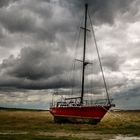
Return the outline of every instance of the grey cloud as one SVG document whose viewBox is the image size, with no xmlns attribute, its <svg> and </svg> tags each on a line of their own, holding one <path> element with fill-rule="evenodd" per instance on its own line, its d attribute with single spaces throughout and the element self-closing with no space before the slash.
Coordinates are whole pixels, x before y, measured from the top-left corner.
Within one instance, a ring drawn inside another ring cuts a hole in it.
<svg viewBox="0 0 140 140">
<path fill-rule="evenodd" d="M 16 0 L 1 0 L 0 3 L 0 9 L 2 7 L 6 7 L 7 6 L 11 3 L 18 1 Z"/>
<path fill-rule="evenodd" d="M 139 86 L 135 85 L 134 87 L 129 87 L 128 89 L 124 88 L 121 92 L 122 93 L 116 94 L 115 93 L 114 98 L 117 99 L 126 98 L 128 100 L 131 98 L 135 97 L 139 97 L 140 95 L 140 90 Z"/>
<path fill-rule="evenodd" d="M 24 78 L 18 78 L 9 76 L 5 76 L 3 80 L 1 77 L 0 86 L 1 86 L 0 90 L 3 91 L 7 91 L 8 89 L 9 93 L 11 91 L 22 91 L 24 89 L 36 90 L 47 89 L 65 88 L 67 88 L 71 87 L 71 82 L 69 81 L 64 77 L 55 76 L 47 79 L 39 80 L 32 80 Z"/>
<path fill-rule="evenodd" d="M 128 0 L 116 0 L 118 1 L 114 0 L 105 0 L 107 1 L 101 0 L 88 0 L 84 1 L 78 0 L 74 1 L 76 0 L 69 0 L 71 1 L 67 1 L 67 4 L 65 1 L 61 1 L 61 5 L 65 6 L 68 5 L 69 5 L 70 8 L 75 8 L 75 10 L 73 10 L 73 15 L 76 9 L 76 11 L 77 11 L 81 10 L 81 6 L 82 8 L 84 4 L 86 1 L 89 5 L 89 9 L 90 11 L 94 16 L 94 20 L 96 24 L 99 23 L 97 24 L 108 23 L 113 24 L 114 22 L 115 16 L 118 14 L 122 14 L 129 11 L 130 9 L 131 4 L 136 1 Z"/>
<path fill-rule="evenodd" d="M 3 29 L 0 25 L 0 38 L 4 38 Z"/>
<path fill-rule="evenodd" d="M 57 15 L 61 17 L 54 16 L 53 8 L 55 12 L 56 9 L 57 11 L 57 6 L 55 10 L 53 6 L 53 2 L 48 1 L 44 2 L 32 1 L 26 1 L 26 3 L 22 3 L 22 1 L 18 2 L 18 4 L 14 7 L 8 10 L 2 9 L 1 10 L 1 14 L 0 19 L 3 26 L 11 32 L 25 32 L 29 33 L 32 32 L 36 34 L 40 39 L 43 38 L 49 39 L 49 38 L 54 40 L 57 32 L 65 31 L 67 32 L 74 31 L 75 27 L 73 23 L 74 19 L 77 24 L 76 17 L 77 19 L 78 15 L 74 13 L 80 13 L 76 11 L 78 11 L 82 9 L 82 1 L 78 0 L 78 1 L 71 0 L 69 1 L 59 1 L 59 5 L 55 5 L 58 6 L 62 6 L 62 7 L 61 11 L 64 7 L 65 9 L 63 18 L 61 15 Z M 99 21 L 100 23 L 109 22 L 107 23 L 112 23 L 116 14 L 119 12 L 125 12 L 125 10 L 128 10 L 130 2 L 126 1 L 122 1 L 108 0 L 109 1 L 98 0 L 90 1 L 92 0 L 88 1 L 88 2 L 91 7 L 91 10 L 95 12 L 94 13 L 95 20 Z M 70 13 L 74 12 L 70 17 L 68 14 L 69 18 L 70 19 L 66 18 L 66 15 L 68 11 Z M 37 25 L 38 20 L 39 21 L 43 22 L 39 25 Z"/>
<path fill-rule="evenodd" d="M 15 10 L 9 11 L 5 11 L 2 9 L 1 8 L 0 20 L 1 24 L 10 32 L 13 33 L 24 32 L 22 33 L 27 32 L 33 32 L 35 27 L 36 19 L 34 17 L 30 16 L 28 12 L 24 11 L 25 12 Z"/>
<path fill-rule="evenodd" d="M 0 22 L 3 27 L 9 32 L 14 35 L 14 34 L 21 33 L 18 35 L 26 36 L 27 34 L 35 38 L 39 41 L 41 40 L 45 40 L 53 42 L 59 37 L 56 38 L 57 33 L 73 32 L 75 29 L 73 25 L 73 20 L 75 24 L 78 20 L 74 21 L 70 11 L 66 8 L 59 7 L 59 5 L 54 5 L 49 1 L 43 1 L 45 2 L 37 1 L 27 1 L 25 2 L 19 1 L 17 4 L 7 10 L 8 9 L 0 9 L 1 14 L 0 15 Z M 59 14 L 63 14 L 65 11 L 65 15 L 63 17 Z M 58 35 L 61 36 L 63 35 Z M 67 16 L 68 14 L 68 18 Z"/>
<path fill-rule="evenodd" d="M 115 55 L 111 54 L 113 55 L 107 55 L 104 57 L 102 57 L 102 62 L 103 66 L 112 71 L 119 71 L 119 70 L 121 66 L 125 61 L 126 60 L 122 57 L 117 56 L 119 55 Z"/>
<path fill-rule="evenodd" d="M 56 1 L 42 0 L 23 0 L 17 1 L 12 5 L 13 0 L 0 1 L 0 23 L 0 46 L 2 57 L 0 67 L 0 91 L 10 92 L 14 91 L 19 92 L 17 91 L 27 92 L 22 90 L 29 90 L 27 91 L 36 90 L 61 88 L 70 89 L 73 83 L 75 90 L 81 86 L 79 75 L 74 74 L 75 79 L 75 83 L 69 78 L 68 79 L 71 68 L 71 62 L 73 54 L 73 42 L 75 39 L 74 33 L 79 25 L 79 18 L 84 7 L 83 2 L 85 1 L 77 0 L 60 0 Z M 138 19 L 139 5 L 140 5 L 139 1 L 135 0 L 88 0 L 89 4 L 89 10 L 93 15 L 94 23 L 98 27 L 97 32 L 101 28 L 105 30 L 99 34 L 97 41 L 102 55 L 101 56 L 103 67 L 108 70 L 105 74 L 109 86 L 109 90 L 115 92 L 128 84 L 130 81 L 131 76 L 126 77 L 121 75 L 121 71 L 125 62 L 136 58 L 139 59 L 138 47 L 140 43 L 131 43 L 127 39 L 127 28 L 130 26 L 129 23 L 125 26 L 125 22 L 131 22 L 130 24 L 134 22 Z M 90 86 L 91 82 L 93 90 L 96 94 L 105 92 L 104 87 L 100 72 L 99 66 L 96 61 L 92 71 L 86 70 L 86 91 Z M 127 46 L 130 47 L 129 45 L 133 45 L 137 48 L 135 50 L 133 46 L 131 49 L 126 50 Z M 129 92 L 139 92 L 138 89 Z M 123 89 L 121 94 L 126 93 Z M 12 96 L 19 97 L 16 94 Z M 119 24 L 123 25 L 121 28 Z M 6 54 L 10 55 L 8 58 Z M 92 80 L 90 81 L 87 77 L 88 77 Z M 104 36 L 110 36 L 105 38 Z M 6 53 L 4 55 L 4 49 Z M 78 71 L 80 67 L 76 69 Z M 132 72 L 131 70 L 126 72 Z M 125 55 L 120 55 L 122 53 Z M 125 39 L 123 39 L 125 35 Z"/>
<path fill-rule="evenodd" d="M 0 67 L 1 67 L 1 71 L 4 71 L 6 74 L 20 78 L 25 78 L 33 80 L 37 80 L 43 78 L 47 78 L 51 76 L 53 76 L 57 74 L 60 74 L 69 68 L 69 64 L 67 64 L 66 60 L 69 60 L 69 56 L 65 55 L 62 57 L 58 54 L 52 51 L 50 47 L 50 49 L 48 49 L 44 47 L 33 48 L 27 47 L 29 48 L 23 48 L 21 51 L 20 55 L 16 58 L 13 56 L 11 56 L 7 59 L 3 60 L 3 62 Z M 65 61 L 62 60 L 65 59 Z"/>
<path fill-rule="evenodd" d="M 0 106 L 9 107 L 9 106 L 15 108 L 28 108 L 30 105 L 30 108 L 38 109 L 42 109 L 42 108 L 46 109 L 48 108 L 51 101 L 52 94 L 51 96 L 52 91 L 48 90 L 33 90 L 27 91 L 29 90 L 24 91 L 20 90 L 22 91 L 14 91 L 2 93 L 1 91 L 0 96 Z"/>
<path fill-rule="evenodd" d="M 67 77 L 71 76 L 72 78 L 72 75 L 70 75 L 71 71 L 71 59 L 67 53 L 65 51 L 65 54 L 61 55 L 60 52 L 52 48 L 48 47 L 49 48 L 45 47 L 39 46 L 35 48 L 28 47 L 22 49 L 19 56 L 15 57 L 11 55 L 8 59 L 3 60 L 2 64 L 0 66 L 0 72 L 1 76 L 0 83 L 1 87 L 7 87 L 21 89 L 39 89 L 60 88 L 71 88 L 73 83 L 74 84 L 73 86 L 77 88 L 81 86 L 81 80 L 80 82 L 81 77 L 79 77 L 79 74 L 75 73 L 74 76 L 75 77 L 74 81 L 70 78 Z M 94 86 L 95 87 L 99 88 L 103 87 L 103 84 L 101 79 L 93 79 L 92 82 Z M 86 87 L 89 86 L 90 82 L 87 82 Z M 80 66 L 76 69 L 79 71 Z"/>
</svg>

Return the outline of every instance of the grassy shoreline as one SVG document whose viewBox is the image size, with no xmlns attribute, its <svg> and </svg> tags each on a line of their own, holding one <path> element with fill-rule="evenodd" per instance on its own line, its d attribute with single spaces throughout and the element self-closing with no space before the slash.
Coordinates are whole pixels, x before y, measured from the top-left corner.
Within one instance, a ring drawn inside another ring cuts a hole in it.
<svg viewBox="0 0 140 140">
<path fill-rule="evenodd" d="M 98 125 L 82 124 L 55 124 L 51 115 L 48 111 L 18 110 L 7 110 L 1 109 L 0 112 L 0 139 L 5 140 L 12 140 L 10 139 L 17 140 L 19 139 L 24 140 L 36 140 L 43 139 L 58 140 L 64 138 L 62 139 L 69 140 L 90 139 L 97 139 L 106 140 L 120 134 L 124 135 L 135 136 L 140 136 L 140 112 L 136 111 L 123 111 L 111 112 L 107 113 L 103 119 Z"/>
</svg>

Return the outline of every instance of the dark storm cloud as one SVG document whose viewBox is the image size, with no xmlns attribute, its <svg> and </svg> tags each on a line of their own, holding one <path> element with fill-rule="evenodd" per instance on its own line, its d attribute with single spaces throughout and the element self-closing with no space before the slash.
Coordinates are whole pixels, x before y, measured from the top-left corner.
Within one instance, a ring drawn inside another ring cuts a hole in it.
<svg viewBox="0 0 140 140">
<path fill-rule="evenodd" d="M 15 57 L 11 55 L 8 59 L 3 60 L 3 62 L 0 66 L 1 70 L 0 70 L 1 72 L 9 75 L 12 76 L 20 78 L 26 78 L 32 80 L 38 80 L 43 78 L 47 78 L 58 74 L 61 74 L 68 69 L 69 64 L 65 62 L 69 60 L 69 56 L 66 56 L 64 53 L 63 57 L 58 55 L 57 52 L 54 51 L 50 49 L 48 49 L 44 47 L 39 46 L 38 48 L 30 48 L 32 47 L 23 48 L 19 56 L 15 58 Z M 64 58 L 66 60 L 63 62 L 62 62 Z"/>
<path fill-rule="evenodd" d="M 124 1 L 120 0 L 74 0 L 64 1 L 66 0 L 62 1 L 64 0 L 60 1 L 61 5 L 66 6 L 70 5 L 68 6 L 71 8 L 75 7 L 74 8 L 76 9 L 72 11 L 74 15 L 76 10 L 77 14 L 82 8 L 85 2 L 89 4 L 89 11 L 93 14 L 95 23 L 101 23 L 99 24 L 108 23 L 112 24 L 113 23 L 115 18 L 117 14 L 122 14 L 130 10 L 130 7 L 133 2 L 136 2 L 132 0 L 122 0 Z"/>
<path fill-rule="evenodd" d="M 2 31 L 4 28 L 6 36 L 10 36 L 15 37 L 13 41 L 17 43 L 20 49 L 18 56 L 12 56 L 12 55 L 7 58 L 3 59 L 0 68 L 1 77 L 0 82 L 0 86 L 21 88 L 34 89 L 64 87 L 69 87 L 70 84 L 63 74 L 69 71 L 71 58 L 72 52 L 67 52 L 73 47 L 71 42 L 75 39 L 71 37 L 73 36 L 78 23 L 78 17 L 83 9 L 84 8 L 83 3 L 85 1 L 77 0 L 71 0 L 49 1 L 27 0 L 23 1 L 22 0 L 14 2 L 16 4 L 11 7 L 7 8 L 8 4 L 15 1 L 8 1 L 2 4 L 4 7 L 0 9 L 0 23 L 1 27 L 0 32 L 0 36 L 3 36 Z M 88 1 L 89 5 L 90 10 L 94 15 L 94 21 L 101 24 L 108 23 L 113 24 L 114 20 L 118 14 L 122 14 L 128 11 L 131 5 L 134 1 L 126 0 L 92 0 Z M 112 71 L 118 71 L 120 66 L 121 60 L 122 58 L 118 56 L 109 56 L 109 58 L 103 56 L 103 65 Z M 17 39 L 17 36 L 21 36 L 22 44 L 27 44 L 30 42 L 30 47 L 20 45 L 20 40 Z M 9 45 L 9 50 L 15 47 Z M 4 48 L 7 46 L 2 44 L 2 45 Z M 79 86 L 79 83 L 76 85 Z M 26 35 L 26 39 L 24 38 Z M 100 83 L 94 82 L 98 84 Z"/>
<path fill-rule="evenodd" d="M 3 29 L 0 25 L 0 38 L 3 38 L 4 37 L 3 33 Z"/>
<path fill-rule="evenodd" d="M 23 34 L 25 35 L 31 33 L 31 36 L 35 38 L 39 41 L 41 40 L 45 40 L 53 42 L 57 39 L 56 36 L 56 35 L 59 31 L 59 35 L 61 33 L 70 32 L 74 31 L 75 27 L 76 26 L 72 26 L 73 19 L 69 13 L 70 11 L 66 10 L 68 9 L 66 8 L 59 7 L 59 5 L 54 5 L 53 7 L 53 3 L 49 1 L 38 1 L 34 0 L 36 1 L 25 1 L 27 2 L 18 1 L 15 6 L 8 8 L 10 9 L 0 9 L 0 22 L 3 27 L 4 28 L 13 35 L 17 33 Z M 64 16 L 59 15 L 62 14 L 63 14 L 64 12 Z M 68 14 L 68 18 L 67 16 Z"/>
<path fill-rule="evenodd" d="M 131 98 L 135 97 L 139 97 L 140 95 L 140 90 L 139 85 L 134 85 L 136 86 L 126 89 L 125 88 L 122 92 L 121 90 L 121 95 L 120 93 L 114 96 L 115 99 L 127 98 L 125 99 L 129 100 Z"/>
<path fill-rule="evenodd" d="M 51 21 L 51 17 L 53 13 L 52 12 L 51 13 L 52 9 L 51 7 L 48 8 L 49 3 L 46 0 L 45 4 L 41 2 L 39 3 L 36 1 L 28 1 L 24 2 L 22 1 L 18 1 L 16 4 L 8 9 L 4 8 L 0 9 L 0 23 L 6 31 L 10 32 L 8 33 L 14 35 L 18 33 L 19 35 L 24 34 L 24 36 L 30 34 L 30 36 L 39 38 L 38 41 L 42 39 L 47 39 L 48 41 L 54 39 L 55 37 L 55 32 L 51 32 L 50 25 L 52 25 Z M 43 14 L 44 13 L 45 13 L 47 14 Z M 45 15 L 45 17 L 43 16 Z"/>
<path fill-rule="evenodd" d="M 38 31 L 36 30 L 40 31 L 37 29 L 41 28 L 40 25 L 37 25 L 39 20 L 40 20 L 38 16 L 33 10 L 34 9 L 36 9 L 37 5 L 33 7 L 34 6 L 30 7 L 27 7 L 21 3 L 20 2 L 22 1 L 19 1 L 19 3 L 11 8 L 7 9 L 0 9 L 0 22 L 4 27 L 6 29 L 10 32 L 13 33 L 18 33 L 18 32 L 22 33 L 26 32 L 27 33 L 33 33 Z M 46 11 L 46 13 L 50 13 L 48 12 Z M 45 15 L 49 15 L 51 14 L 47 14 Z M 31 4 L 33 3 L 28 3 Z"/>
<path fill-rule="evenodd" d="M 27 32 L 33 32 L 34 26 L 35 26 L 36 20 L 32 18 L 32 17 L 28 15 L 24 15 L 20 12 L 14 11 L 12 12 L 8 11 L 10 12 L 1 11 L 0 18 L 1 23 L 4 27 L 5 28 L 10 32 L 13 33 L 24 32 L 22 33 Z"/>
<path fill-rule="evenodd" d="M 23 2 L 19 0 L 15 6 L 8 10 L 6 9 L 1 9 L 0 12 L 1 12 L 0 17 L 0 23 L 9 31 L 13 33 L 21 32 L 22 33 L 26 32 L 28 33 L 32 33 L 36 34 L 39 39 L 45 39 L 49 40 L 54 41 L 56 33 L 59 32 L 69 32 L 73 30 L 74 32 L 75 28 L 74 21 L 79 14 L 82 9 L 83 1 L 79 0 L 75 1 L 76 0 L 64 1 L 59 1 L 58 4 L 53 6 L 53 2 L 49 1 L 38 1 L 34 0 L 36 1 L 27 1 Z M 88 0 L 89 6 L 90 4 L 90 9 L 94 14 L 95 21 L 102 23 L 113 23 L 116 14 L 120 13 L 124 13 L 129 10 L 129 7 L 131 3 L 130 0 L 123 0 L 125 1 L 117 0 L 106 0 L 108 1 L 100 0 Z M 64 16 L 58 15 L 61 17 L 57 17 L 57 14 L 55 11 L 57 12 L 58 9 L 58 13 L 63 12 Z M 67 14 L 66 9 L 71 13 L 73 13 L 70 17 L 68 14 L 68 18 L 66 18 Z M 62 6 L 61 9 L 60 9 L 56 6 Z M 65 10 L 65 11 L 61 11 L 61 10 Z"/>
<path fill-rule="evenodd" d="M 103 22 L 109 23 L 113 23 L 115 18 L 118 13 L 122 13 L 122 14 L 128 11 L 129 9 L 129 7 L 132 1 L 130 0 L 123 0 L 125 1 L 119 0 L 110 0 L 106 1 L 100 0 L 95 0 L 95 2 L 92 1 L 92 5 L 94 5 L 92 9 L 91 7 L 91 11 L 93 12 L 95 20 L 99 21 L 99 23 L 105 23 Z"/>
<path fill-rule="evenodd" d="M 18 0 L 1 0 L 0 3 L 0 9 L 2 7 L 6 7 L 7 6 L 11 3 L 13 3 L 17 1 Z"/>
<path fill-rule="evenodd" d="M 46 100 L 51 100 L 50 95 L 53 92 L 49 90 L 62 89 L 62 91 L 70 91 L 71 87 L 77 92 L 81 87 L 81 73 L 78 73 L 81 65 L 76 68 L 76 72 L 72 75 L 71 71 L 73 56 L 74 42 L 76 38 L 75 32 L 79 29 L 80 20 L 84 12 L 84 0 L 0 0 L 0 105 L 8 106 L 9 101 L 11 106 L 14 102 L 18 106 L 24 102 L 27 104 L 30 102 L 47 102 Z M 95 25 L 95 32 L 103 66 L 105 76 L 109 92 L 114 95 L 114 97 L 122 98 L 135 96 L 139 97 L 139 85 L 135 86 L 135 81 L 139 81 L 138 76 L 138 72 L 131 71 L 131 68 L 137 68 L 139 65 L 139 35 L 140 4 L 140 0 L 86 0 L 89 4 L 89 11 Z M 93 59 L 94 68 L 89 70 L 90 66 L 87 66 L 85 80 L 85 91 L 89 92 L 90 87 L 92 89 L 94 94 L 105 93 L 103 81 L 97 57 L 95 59 L 95 51 L 93 54 L 87 49 L 88 53 L 93 56 L 94 60 Z M 82 52 L 82 46 L 80 43 L 80 49 L 76 51 Z M 73 76 L 75 79 L 71 80 Z"/>
<path fill-rule="evenodd" d="M 102 60 L 102 62 L 103 66 L 112 71 L 119 71 L 120 67 L 125 61 L 125 59 L 121 57 L 120 57 L 117 55 L 109 55 L 111 56 L 107 55 L 106 56 L 101 58 Z"/>
</svg>

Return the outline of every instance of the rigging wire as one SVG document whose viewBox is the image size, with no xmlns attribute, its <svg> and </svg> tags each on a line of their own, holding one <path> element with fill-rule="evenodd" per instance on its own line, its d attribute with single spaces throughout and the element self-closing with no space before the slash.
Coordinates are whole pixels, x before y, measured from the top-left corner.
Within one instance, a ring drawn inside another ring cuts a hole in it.
<svg viewBox="0 0 140 140">
<path fill-rule="evenodd" d="M 88 85 L 89 84 L 87 92 L 91 94 L 92 92 L 93 94 L 92 88 L 93 82 L 92 84 L 92 80 L 93 79 L 89 78 L 89 76 L 88 76 L 88 83 L 89 81 Z M 91 40 L 92 39 L 87 38 L 87 44 L 89 44 L 90 47 L 88 47 L 91 48 L 91 43 L 92 45 Z M 89 68 L 88 71 L 89 69 L 88 74 L 89 75 L 90 74 L 92 73 L 92 66 L 86 65 L 90 67 Z M 92 60 L 92 56 L 90 54 L 89 60 L 91 61 Z M 90 49 L 89 49 L 89 51 L 87 47 L 87 52 L 90 52 Z M 89 42 L 90 43 L 88 43 L 88 42 Z M 93 65 L 93 64 L 92 63 L 92 65 Z"/>
<path fill-rule="evenodd" d="M 105 78 L 104 74 L 101 60 L 98 47 L 97 44 L 96 37 L 95 36 L 94 27 L 92 25 L 92 21 L 89 13 L 88 11 L 88 15 L 89 17 L 90 23 L 92 27 L 92 32 L 95 45 L 95 46 L 97 53 L 98 58 L 101 71 L 102 75 L 105 88 L 107 96 L 108 102 L 108 104 L 110 104 L 110 100 L 108 92 L 108 90 Z"/>
<path fill-rule="evenodd" d="M 78 25 L 79 31 L 77 32 L 76 39 L 77 37 L 76 41 L 75 45 L 76 43 L 75 52 L 73 56 L 74 59 L 73 60 L 72 73 L 72 94 L 71 92 L 72 96 L 74 92 L 75 78 L 75 72 L 74 74 L 75 70 L 76 66 L 75 67 L 76 60 L 75 59 L 77 55 L 77 49 L 79 45 L 80 37 L 81 32 L 81 28 L 80 28 L 83 22 L 83 19 L 84 15 L 82 12 L 82 18 L 81 16 L 79 27 Z"/>
</svg>

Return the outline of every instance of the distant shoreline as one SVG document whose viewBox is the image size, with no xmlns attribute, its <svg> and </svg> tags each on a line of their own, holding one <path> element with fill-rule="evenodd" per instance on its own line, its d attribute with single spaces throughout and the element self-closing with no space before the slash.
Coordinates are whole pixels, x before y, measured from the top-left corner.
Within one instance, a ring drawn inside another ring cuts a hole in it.
<svg viewBox="0 0 140 140">
<path fill-rule="evenodd" d="M 24 111 L 50 111 L 48 109 L 44 110 L 46 109 L 35 109 L 21 108 L 10 108 L 4 107 L 0 107 L 0 110 L 12 110 L 10 111 L 14 110 L 13 111 L 17 110 L 18 112 L 18 110 L 21 111 L 19 110 Z"/>
<path fill-rule="evenodd" d="M 35 109 L 21 108 L 12 108 L 4 107 L 0 107 L 0 110 L 9 110 L 13 111 L 11 110 L 16 111 L 14 110 L 21 111 L 49 111 L 49 109 Z M 129 110 L 128 108 L 128 110 L 122 109 L 113 109 L 109 111 L 114 112 L 119 112 L 123 111 L 136 112 L 140 112 L 140 109 L 133 110 Z"/>
</svg>

